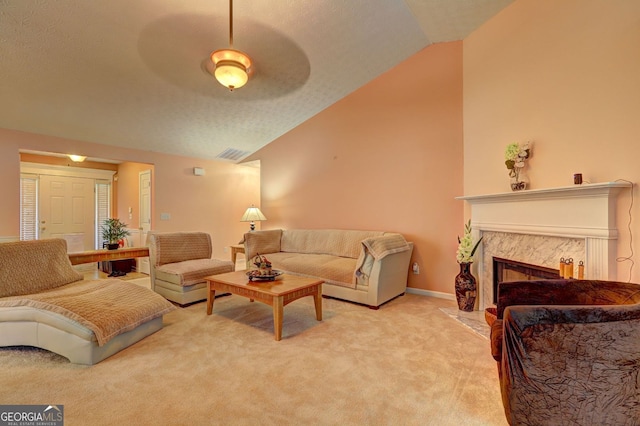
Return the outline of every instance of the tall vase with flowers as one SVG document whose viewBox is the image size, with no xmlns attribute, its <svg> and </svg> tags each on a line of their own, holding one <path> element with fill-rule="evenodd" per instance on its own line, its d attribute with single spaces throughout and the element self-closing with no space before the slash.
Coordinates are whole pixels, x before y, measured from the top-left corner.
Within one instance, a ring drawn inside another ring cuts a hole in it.
<svg viewBox="0 0 640 426">
<path fill-rule="evenodd" d="M 529 141 L 523 144 L 516 142 L 507 145 L 505 152 L 505 164 L 509 172 L 511 189 L 514 191 L 522 190 L 526 189 L 528 183 L 524 171 L 526 160 L 531 156 L 531 143 Z"/>
<path fill-rule="evenodd" d="M 471 267 L 475 253 L 482 239 L 482 236 L 474 245 L 473 240 L 471 222 L 470 219 L 465 226 L 465 231 L 462 238 L 458 237 L 458 248 L 456 253 L 457 261 L 461 267 L 459 273 L 455 278 L 455 283 L 456 299 L 460 310 L 470 312 L 474 310 L 477 293 L 477 284 L 476 279 L 471 272 Z"/>
</svg>

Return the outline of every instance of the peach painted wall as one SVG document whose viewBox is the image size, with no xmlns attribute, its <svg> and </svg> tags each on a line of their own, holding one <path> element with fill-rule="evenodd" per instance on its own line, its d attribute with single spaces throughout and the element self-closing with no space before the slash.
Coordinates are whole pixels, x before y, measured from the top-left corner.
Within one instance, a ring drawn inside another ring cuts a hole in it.
<svg viewBox="0 0 640 426">
<path fill-rule="evenodd" d="M 238 221 L 249 204 L 260 202 L 260 173 L 258 168 L 217 161 L 211 161 L 108 146 L 4 129 L 0 129 L 0 177 L 3 183 L 0 193 L 1 204 L 0 213 L 0 238 L 16 238 L 19 234 L 19 149 L 64 153 L 72 152 L 93 157 L 118 160 L 126 162 L 154 164 L 154 193 L 153 229 L 160 231 L 190 231 L 195 230 L 209 232 L 213 239 L 215 257 L 228 259 L 230 255 L 224 251 L 225 247 L 237 243 L 248 228 L 247 224 Z M 119 215 L 129 218 L 126 209 L 133 201 L 128 197 L 119 200 Z M 193 176 L 193 167 L 205 168 L 205 176 Z M 171 214 L 171 220 L 160 220 L 160 212 Z M 138 187 L 136 170 L 132 186 Z M 125 179 L 118 182 L 121 189 Z"/>
<path fill-rule="evenodd" d="M 528 168 L 532 188 L 547 188 L 571 185 L 573 173 L 581 172 L 588 182 L 607 182 L 623 179 L 640 183 L 640 118 L 640 0 L 603 1 L 599 0 L 517 0 L 464 40 L 464 188 L 467 195 L 508 191 L 508 179 L 503 156 L 505 146 L 512 141 L 534 140 L 533 154 Z M 631 198 L 628 190 L 618 197 L 619 256 L 629 256 L 631 239 L 627 228 Z M 634 191 L 636 202 L 631 211 L 635 253 L 640 252 L 640 218 L 637 200 L 639 194 L 637 186 Z M 630 276 L 630 261 L 618 263 L 618 279 L 640 282 L 640 268 L 635 268 Z"/>
<path fill-rule="evenodd" d="M 456 237 L 463 227 L 462 205 L 453 199 L 462 193 L 462 42 L 430 46 L 338 102 L 257 152 L 251 158 L 261 160 L 262 179 L 262 211 L 269 220 L 262 223 L 263 229 L 279 228 L 326 228 L 397 231 L 415 243 L 413 261 L 419 262 L 421 274 L 409 276 L 409 286 L 453 294 L 453 280 L 459 269 L 455 261 Z"/>
</svg>

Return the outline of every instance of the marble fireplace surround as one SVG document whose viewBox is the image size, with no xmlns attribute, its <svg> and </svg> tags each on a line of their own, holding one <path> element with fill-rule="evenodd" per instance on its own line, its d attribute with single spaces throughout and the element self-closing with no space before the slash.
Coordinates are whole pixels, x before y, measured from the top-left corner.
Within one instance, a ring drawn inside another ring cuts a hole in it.
<svg viewBox="0 0 640 426">
<path fill-rule="evenodd" d="M 585 265 L 585 278 L 612 280 L 616 279 L 616 264 L 618 231 L 616 225 L 616 198 L 621 189 L 632 186 L 625 182 L 607 182 L 603 183 L 576 185 L 565 187 L 483 195 L 456 197 L 469 203 L 471 207 L 471 222 L 475 241 L 483 236 L 483 241 L 475 255 L 474 274 L 478 280 L 477 308 L 481 310 L 493 304 L 493 273 L 492 260 L 494 256 L 557 269 L 560 257 L 572 257 L 576 265 L 581 259 Z"/>
</svg>

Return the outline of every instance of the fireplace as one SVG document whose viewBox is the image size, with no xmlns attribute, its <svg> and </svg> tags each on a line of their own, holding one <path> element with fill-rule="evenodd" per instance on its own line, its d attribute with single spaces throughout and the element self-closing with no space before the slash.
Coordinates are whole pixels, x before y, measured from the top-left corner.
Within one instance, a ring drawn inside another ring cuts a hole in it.
<svg viewBox="0 0 640 426">
<path fill-rule="evenodd" d="M 497 291 L 499 282 L 522 281 L 536 279 L 559 279 L 559 270 L 542 266 L 496 257 L 492 257 L 493 265 L 493 303 L 497 305 Z"/>
<path fill-rule="evenodd" d="M 618 266 L 616 262 L 618 230 L 616 226 L 616 199 L 621 190 L 627 190 L 633 185 L 623 182 L 606 182 L 545 189 L 539 189 L 484 195 L 456 197 L 469 203 L 471 207 L 471 222 L 474 240 L 483 239 L 476 254 L 473 272 L 478 281 L 478 310 L 495 304 L 493 257 L 535 265 L 550 269 L 556 268 L 561 257 L 574 259 L 576 263 L 582 261 L 584 265 L 585 279 L 616 280 Z"/>
</svg>

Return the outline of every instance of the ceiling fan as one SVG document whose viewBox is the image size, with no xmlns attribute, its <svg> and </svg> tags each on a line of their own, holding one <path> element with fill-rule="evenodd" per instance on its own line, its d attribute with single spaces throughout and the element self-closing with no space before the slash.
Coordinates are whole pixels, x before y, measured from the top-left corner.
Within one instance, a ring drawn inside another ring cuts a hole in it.
<svg viewBox="0 0 640 426">
<path fill-rule="evenodd" d="M 279 98 L 302 88 L 310 77 L 311 66 L 308 58 L 302 47 L 285 34 L 259 21 L 253 19 L 243 18 L 239 21 L 243 29 L 241 34 L 236 34 L 232 44 L 235 50 L 251 53 L 251 63 L 247 75 L 249 82 L 242 90 L 233 90 L 233 96 L 218 83 L 212 81 L 212 75 L 215 79 L 216 66 L 212 59 L 212 45 L 219 45 L 225 43 L 220 29 L 228 27 L 230 20 L 226 15 L 213 14 L 177 13 L 162 16 L 148 24 L 140 33 L 138 44 L 138 51 L 141 59 L 151 71 L 163 80 L 180 89 L 226 102 L 262 100 Z M 239 87 L 236 82 L 234 89 Z"/>
</svg>

